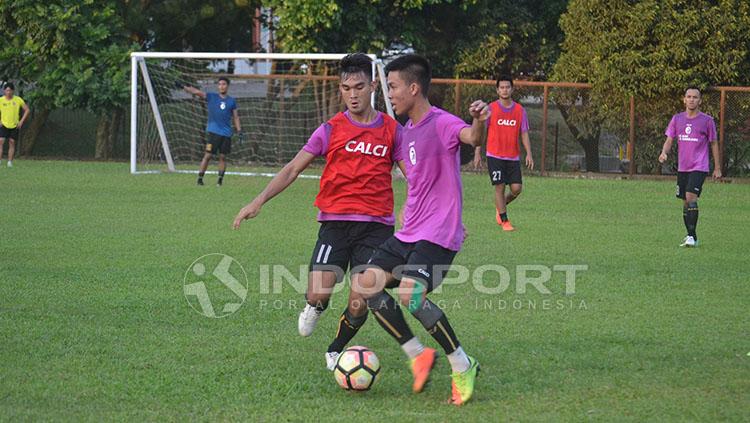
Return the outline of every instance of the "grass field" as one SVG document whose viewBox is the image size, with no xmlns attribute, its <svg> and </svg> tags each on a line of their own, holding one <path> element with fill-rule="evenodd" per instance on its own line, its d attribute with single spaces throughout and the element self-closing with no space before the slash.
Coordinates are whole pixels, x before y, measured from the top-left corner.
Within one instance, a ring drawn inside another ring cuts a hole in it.
<svg viewBox="0 0 750 423">
<path fill-rule="evenodd" d="M 264 178 L 228 177 L 223 188 L 214 187 L 215 176 L 207 177 L 208 186 L 196 187 L 192 175 L 128 175 L 126 164 L 28 161 L 18 160 L 14 169 L 0 168 L 0 420 L 167 420 L 364 421 L 394 419 L 401 421 L 612 421 L 685 421 L 750 421 L 750 259 L 750 185 L 706 183 L 698 230 L 700 248 L 686 250 L 676 247 L 684 235 L 680 204 L 673 196 L 673 182 L 526 178 L 525 193 L 509 210 L 517 232 L 503 234 L 494 222 L 491 190 L 485 175 L 464 175 L 465 223 L 471 235 L 455 262 L 473 269 L 486 264 L 504 265 L 511 273 L 510 289 L 498 294 L 479 293 L 471 283 L 449 286 L 439 296 L 464 346 L 483 365 L 474 401 L 461 409 L 445 404 L 450 392 L 449 364 L 442 357 L 426 392 L 412 395 L 405 356 L 372 318 L 353 341 L 376 350 L 384 369 L 372 391 L 358 395 L 342 391 L 325 369 L 322 356 L 334 331 L 346 293 L 339 293 L 312 338 L 299 338 L 295 323 L 303 299 L 288 283 L 280 293 L 261 294 L 261 265 L 284 265 L 293 270 L 308 262 L 317 234 L 313 201 L 318 181 L 300 180 L 264 208 L 260 216 L 236 232 L 229 228 L 235 213 L 269 181 Z M 233 256 L 246 270 L 250 282 L 247 300 L 237 312 L 221 319 L 206 318 L 191 308 L 183 294 L 183 279 L 192 261 L 210 252 Z M 546 285 L 553 293 L 516 293 L 516 265 L 587 265 L 589 270 L 578 273 L 574 293 L 566 296 L 563 273 L 557 271 Z M 413 328 L 426 344 L 437 346 L 417 322 L 409 317 Z M 483 280 L 488 288 L 499 284 L 489 272 Z M 403 200 L 403 185 L 397 184 L 398 202 Z"/>
</svg>

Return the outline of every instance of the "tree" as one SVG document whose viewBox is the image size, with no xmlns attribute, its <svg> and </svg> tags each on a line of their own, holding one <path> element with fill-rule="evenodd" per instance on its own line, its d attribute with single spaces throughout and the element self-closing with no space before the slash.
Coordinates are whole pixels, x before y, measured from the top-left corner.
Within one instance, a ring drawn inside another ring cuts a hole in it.
<svg viewBox="0 0 750 423">
<path fill-rule="evenodd" d="M 262 4 L 272 8 L 279 21 L 276 34 L 281 48 L 288 52 L 326 52 L 359 51 L 378 53 L 393 41 L 402 41 L 414 46 L 415 50 L 429 59 L 433 65 L 433 74 L 441 76 L 478 77 L 494 77 L 499 68 L 507 68 L 519 74 L 536 76 L 544 75 L 556 56 L 559 34 L 557 22 L 566 2 L 562 0 L 536 0 L 525 2 L 516 2 L 509 0 L 479 0 L 459 1 L 445 0 L 359 1 L 325 0 L 314 2 L 303 0 L 265 0 Z"/>
<path fill-rule="evenodd" d="M 129 94 L 127 75 L 128 41 L 120 21 L 111 2 L 87 0 L 73 4 L 63 0 L 55 0 L 42 3 L 31 0 L 19 0 L 14 2 L 0 2 L 0 27 L 13 28 L 0 51 L 0 62 L 4 64 L 2 71 L 12 79 L 20 80 L 25 88 L 31 105 L 37 112 L 32 124 L 32 137 L 26 141 L 26 154 L 31 153 L 35 142 L 34 129 L 38 130 L 51 109 L 62 107 L 86 109 L 100 116 L 97 138 L 97 157 L 108 158 L 111 153 L 111 130 L 107 132 L 101 128 L 111 128 L 119 120 L 118 111 L 126 103 Z"/>
<path fill-rule="evenodd" d="M 585 149 L 588 170 L 598 170 L 598 140 L 602 125 L 621 126 L 627 113 L 626 104 L 628 98 L 633 95 L 637 102 L 639 134 L 647 142 L 639 142 L 636 159 L 643 165 L 655 167 L 654 150 L 663 140 L 663 132 L 670 115 L 681 108 L 680 97 L 688 85 L 696 85 L 703 88 L 713 85 L 747 83 L 750 78 L 750 5 L 744 0 L 695 1 L 683 0 L 646 0 L 642 1 L 572 0 L 560 22 L 565 35 L 561 56 L 554 66 L 553 79 L 560 81 L 590 82 L 593 89 L 559 105 L 571 130 Z M 710 111 L 716 105 L 706 104 Z"/>
<path fill-rule="evenodd" d="M 131 39 L 139 44 L 141 50 L 172 51 L 214 51 L 221 52 L 254 51 L 257 47 L 252 45 L 252 26 L 256 7 L 260 7 L 260 0 L 168 0 L 164 1 L 142 0 L 137 1 L 127 0 L 118 0 L 116 9 Z"/>
</svg>

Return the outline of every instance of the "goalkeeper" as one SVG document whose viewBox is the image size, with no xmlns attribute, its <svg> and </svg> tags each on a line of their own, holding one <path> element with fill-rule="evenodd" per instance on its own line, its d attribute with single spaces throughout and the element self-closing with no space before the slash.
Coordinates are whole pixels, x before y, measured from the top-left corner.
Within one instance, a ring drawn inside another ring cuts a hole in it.
<svg viewBox="0 0 750 423">
<path fill-rule="evenodd" d="M 225 77 L 220 77 L 217 85 L 218 93 L 210 92 L 206 93 L 194 87 L 188 86 L 182 88 L 187 92 L 206 100 L 208 112 L 207 135 L 205 143 L 205 152 L 199 170 L 198 185 L 204 185 L 203 177 L 213 154 L 217 154 L 219 161 L 217 187 L 222 185 L 226 167 L 225 158 L 231 152 L 232 120 L 236 130 L 241 136 L 241 126 L 236 102 L 234 98 L 228 95 L 229 79 Z"/>
</svg>

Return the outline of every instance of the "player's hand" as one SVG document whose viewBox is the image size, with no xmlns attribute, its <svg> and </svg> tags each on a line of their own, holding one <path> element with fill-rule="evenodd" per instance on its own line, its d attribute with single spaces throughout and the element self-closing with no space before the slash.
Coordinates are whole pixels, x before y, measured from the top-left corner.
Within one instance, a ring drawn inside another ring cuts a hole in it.
<svg viewBox="0 0 750 423">
<path fill-rule="evenodd" d="M 23 127 L 24 123 L 23 121 L 19 121 L 18 125 L 17 123 L 17 128 L 20 129 Z"/>
<path fill-rule="evenodd" d="M 716 180 L 718 180 L 722 178 L 722 174 L 721 169 L 714 169 L 713 174 L 713 178 Z"/>
<path fill-rule="evenodd" d="M 526 155 L 525 163 L 528 169 L 533 170 L 534 168 L 534 161 L 531 155 L 529 154 Z"/>
<path fill-rule="evenodd" d="M 473 119 L 476 119 L 480 121 L 484 121 L 488 119 L 490 115 L 489 107 L 484 101 L 480 100 L 476 100 L 469 106 L 469 111 Z"/>
<path fill-rule="evenodd" d="M 474 170 L 479 170 L 481 166 L 481 155 L 479 154 L 475 154 L 472 164 Z"/>
<path fill-rule="evenodd" d="M 256 217 L 260 213 L 261 207 L 256 205 L 254 202 L 251 202 L 240 210 L 240 211 L 235 218 L 233 223 L 233 227 L 235 230 L 240 228 L 242 221 Z"/>
<path fill-rule="evenodd" d="M 662 163 L 666 162 L 667 158 L 667 154 L 666 154 L 662 152 L 659 156 L 658 160 L 659 160 L 660 163 Z"/>
</svg>

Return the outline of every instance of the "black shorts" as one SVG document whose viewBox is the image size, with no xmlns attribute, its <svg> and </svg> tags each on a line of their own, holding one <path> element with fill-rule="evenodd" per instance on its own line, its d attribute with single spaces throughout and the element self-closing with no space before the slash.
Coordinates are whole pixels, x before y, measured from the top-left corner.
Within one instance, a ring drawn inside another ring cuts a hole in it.
<svg viewBox="0 0 750 423">
<path fill-rule="evenodd" d="M 701 193 L 703 184 L 708 174 L 708 172 L 694 171 L 692 172 L 678 172 L 676 195 L 677 198 L 685 199 L 685 193 L 688 192 L 696 194 L 699 198 Z"/>
<path fill-rule="evenodd" d="M 428 293 L 432 291 L 441 284 L 457 252 L 427 241 L 420 241 L 413 243 L 406 243 L 392 236 L 375 251 L 369 263 L 370 267 L 377 267 L 392 274 L 398 281 L 405 277 L 423 281 L 426 285 Z"/>
<path fill-rule="evenodd" d="M 347 270 L 352 269 L 359 273 L 364 271 L 363 265 L 367 264 L 373 253 L 380 245 L 393 235 L 394 230 L 393 226 L 375 222 L 337 221 L 323 221 L 320 227 L 316 244 L 310 262 L 310 270 L 333 271 L 337 273 L 337 282 L 341 282 Z"/>
<path fill-rule="evenodd" d="M 487 159 L 488 170 L 492 185 L 507 184 L 522 184 L 521 167 L 520 161 L 497 159 L 498 158 L 488 156 Z"/>
<path fill-rule="evenodd" d="M 209 132 L 207 135 L 207 139 L 205 145 L 205 152 L 213 154 L 222 154 L 227 155 L 231 153 L 231 137 L 223 136 Z"/>
<path fill-rule="evenodd" d="M 17 140 L 19 131 L 17 127 L 15 128 L 8 128 L 2 125 L 0 125 L 0 138 Z"/>
</svg>

